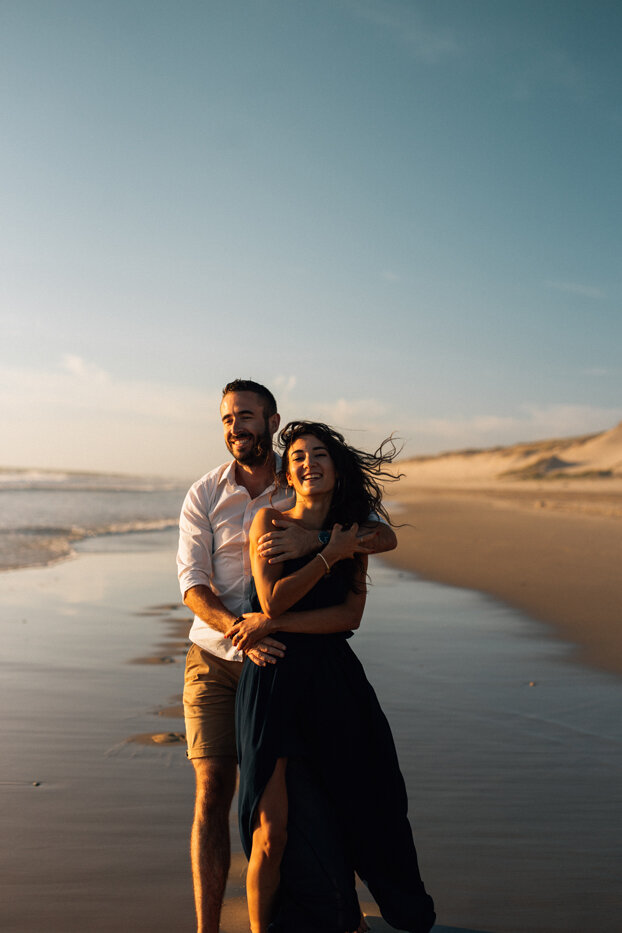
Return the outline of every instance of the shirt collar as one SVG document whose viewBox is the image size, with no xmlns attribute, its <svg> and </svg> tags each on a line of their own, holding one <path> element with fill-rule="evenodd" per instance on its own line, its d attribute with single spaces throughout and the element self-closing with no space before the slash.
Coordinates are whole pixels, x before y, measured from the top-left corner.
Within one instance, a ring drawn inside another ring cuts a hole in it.
<svg viewBox="0 0 622 933">
<path fill-rule="evenodd" d="M 228 486 L 232 488 L 238 488 L 239 486 L 236 480 L 235 468 L 236 462 L 234 458 L 227 466 L 223 474 L 223 478 Z M 274 452 L 275 462 L 275 466 L 277 474 L 281 468 L 282 458 L 278 453 Z M 271 491 L 275 488 L 275 484 L 271 483 L 263 492 Z"/>
</svg>

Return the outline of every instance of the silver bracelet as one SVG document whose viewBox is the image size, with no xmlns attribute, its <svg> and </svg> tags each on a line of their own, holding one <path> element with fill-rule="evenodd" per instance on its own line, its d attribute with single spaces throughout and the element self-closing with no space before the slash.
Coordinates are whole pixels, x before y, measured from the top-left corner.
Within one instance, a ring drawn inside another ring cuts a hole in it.
<svg viewBox="0 0 622 933">
<path fill-rule="evenodd" d="M 324 563 L 326 568 L 325 575 L 329 575 L 331 568 L 329 564 L 321 552 L 318 552 L 316 556 L 320 558 L 323 562 Z"/>
</svg>

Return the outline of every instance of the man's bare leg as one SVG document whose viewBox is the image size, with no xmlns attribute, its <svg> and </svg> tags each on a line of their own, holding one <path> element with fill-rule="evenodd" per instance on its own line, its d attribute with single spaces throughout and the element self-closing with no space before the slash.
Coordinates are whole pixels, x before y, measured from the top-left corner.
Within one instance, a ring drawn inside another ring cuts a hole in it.
<svg viewBox="0 0 622 933">
<path fill-rule="evenodd" d="M 197 933 L 218 933 L 221 910 L 230 863 L 229 813 L 236 782 L 236 758 L 222 757 L 192 759 L 196 780 L 196 801 L 191 836 L 190 850 L 197 922 Z"/>
</svg>

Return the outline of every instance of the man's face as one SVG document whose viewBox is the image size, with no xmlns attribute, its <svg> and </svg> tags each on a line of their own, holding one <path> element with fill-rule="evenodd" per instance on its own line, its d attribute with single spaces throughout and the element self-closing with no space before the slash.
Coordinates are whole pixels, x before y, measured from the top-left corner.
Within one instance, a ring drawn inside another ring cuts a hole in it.
<svg viewBox="0 0 622 933">
<path fill-rule="evenodd" d="M 249 466 L 265 464 L 272 451 L 272 437 L 278 427 L 279 421 L 278 413 L 266 419 L 263 400 L 252 391 L 226 393 L 221 404 L 221 416 L 223 427 L 225 444 L 237 462 Z"/>
</svg>

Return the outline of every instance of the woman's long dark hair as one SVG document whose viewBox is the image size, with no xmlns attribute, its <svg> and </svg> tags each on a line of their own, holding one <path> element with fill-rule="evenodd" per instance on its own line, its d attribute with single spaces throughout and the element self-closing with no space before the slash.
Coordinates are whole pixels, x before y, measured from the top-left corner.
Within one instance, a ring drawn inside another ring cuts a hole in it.
<svg viewBox="0 0 622 933">
<path fill-rule="evenodd" d="M 290 421 L 279 433 L 278 442 L 282 455 L 281 469 L 277 475 L 277 484 L 282 487 L 287 487 L 288 453 L 292 444 L 302 436 L 311 435 L 317 438 L 327 449 L 335 467 L 336 481 L 325 527 L 330 530 L 336 522 L 347 528 L 355 522 L 360 525 L 368 521 L 370 514 L 374 513 L 391 524 L 390 518 L 382 501 L 384 483 L 398 480 L 402 474 L 396 475 L 386 469 L 400 453 L 391 436 L 385 439 L 374 453 L 365 452 L 346 443 L 343 435 L 324 423 L 309 421 Z M 335 567 L 346 572 L 351 588 L 356 572 L 363 565 L 360 556 L 350 561 L 342 561 Z"/>
</svg>

